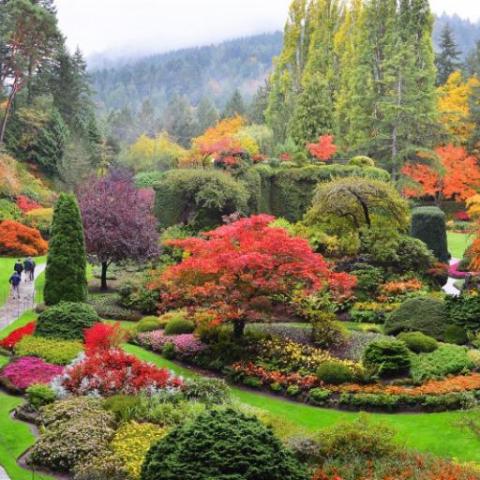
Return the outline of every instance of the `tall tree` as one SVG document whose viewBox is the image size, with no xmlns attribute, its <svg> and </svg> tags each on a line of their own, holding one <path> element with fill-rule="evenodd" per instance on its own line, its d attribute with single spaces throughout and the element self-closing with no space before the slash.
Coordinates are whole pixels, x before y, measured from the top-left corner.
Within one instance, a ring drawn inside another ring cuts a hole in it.
<svg viewBox="0 0 480 480">
<path fill-rule="evenodd" d="M 87 294 L 86 264 L 85 241 L 80 213 L 75 196 L 62 193 L 55 206 L 51 231 L 47 261 L 44 293 L 45 303 L 49 305 L 54 305 L 62 301 L 79 302 L 86 302 Z"/>
<path fill-rule="evenodd" d="M 474 77 L 472 76 L 480 77 L 480 39 L 476 44 L 474 48 L 469 52 L 466 58 L 464 68 L 465 72 L 468 77 Z"/>
<path fill-rule="evenodd" d="M 265 124 L 266 122 L 265 112 L 268 107 L 268 103 L 270 91 L 270 82 L 266 81 L 264 85 L 260 86 L 254 96 L 249 106 L 247 116 L 250 122 L 254 124 Z"/>
<path fill-rule="evenodd" d="M 237 88 L 230 98 L 225 106 L 222 116 L 224 118 L 228 118 L 233 117 L 239 115 L 244 116 L 246 112 L 246 108 L 244 103 L 243 98 L 239 90 Z"/>
<path fill-rule="evenodd" d="M 174 95 L 170 101 L 164 115 L 164 125 L 166 130 L 172 137 L 175 141 L 184 147 L 188 148 L 190 145 L 192 137 L 194 136 L 197 129 L 191 105 L 185 97 L 178 95 Z"/>
<path fill-rule="evenodd" d="M 439 51 L 436 57 L 437 77 L 437 85 L 441 85 L 445 84 L 449 77 L 453 72 L 461 67 L 460 57 L 461 53 L 456 44 L 453 32 L 448 24 L 445 24 L 440 36 Z"/>
<path fill-rule="evenodd" d="M 215 106 L 209 97 L 204 97 L 199 103 L 196 110 L 196 120 L 198 127 L 198 134 L 202 134 L 209 128 L 216 124 L 218 122 L 219 116 L 218 112 Z"/>
</svg>

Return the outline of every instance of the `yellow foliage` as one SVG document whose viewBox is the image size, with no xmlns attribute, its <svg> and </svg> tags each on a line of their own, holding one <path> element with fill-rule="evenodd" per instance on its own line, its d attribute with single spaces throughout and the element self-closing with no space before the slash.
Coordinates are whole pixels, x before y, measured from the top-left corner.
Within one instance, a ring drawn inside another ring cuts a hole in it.
<svg viewBox="0 0 480 480">
<path fill-rule="evenodd" d="M 470 119 L 469 98 L 474 88 L 480 85 L 480 81 L 476 78 L 472 77 L 464 81 L 461 71 L 455 71 L 450 76 L 445 84 L 438 88 L 438 109 L 440 114 L 440 118 L 447 131 L 451 134 L 458 143 L 465 144 L 469 139 L 475 127 L 474 123 Z"/>
<path fill-rule="evenodd" d="M 479 219 L 480 217 L 480 194 L 476 194 L 466 200 L 467 212 L 471 219 Z"/>
<path fill-rule="evenodd" d="M 42 230 L 46 230 L 51 225 L 53 217 L 53 208 L 38 208 L 25 213 L 25 222 L 28 226 Z"/>
<path fill-rule="evenodd" d="M 141 467 L 145 457 L 152 444 L 163 437 L 166 433 L 166 430 L 156 425 L 149 423 L 139 423 L 132 421 L 122 426 L 116 433 L 112 441 L 111 446 L 115 455 L 123 464 L 131 476 L 135 480 L 140 479 Z"/>
</svg>

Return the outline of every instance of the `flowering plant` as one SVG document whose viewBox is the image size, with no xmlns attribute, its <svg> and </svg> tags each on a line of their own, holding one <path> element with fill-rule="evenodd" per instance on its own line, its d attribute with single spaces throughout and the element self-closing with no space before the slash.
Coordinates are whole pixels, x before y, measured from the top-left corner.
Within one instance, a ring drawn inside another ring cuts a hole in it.
<svg viewBox="0 0 480 480">
<path fill-rule="evenodd" d="M 19 195 L 16 200 L 17 207 L 24 213 L 28 213 L 29 211 L 42 208 L 42 206 L 33 200 L 23 195 Z"/>
<path fill-rule="evenodd" d="M 137 338 L 139 343 L 148 347 L 154 351 L 161 352 L 165 344 L 170 343 L 174 345 L 176 354 L 185 357 L 190 357 L 194 356 L 202 351 L 206 348 L 206 345 L 199 340 L 194 334 L 186 334 L 166 336 L 163 330 L 158 330 L 139 334 Z"/>
<path fill-rule="evenodd" d="M 56 365 L 50 364 L 36 357 L 22 357 L 7 365 L 3 370 L 0 378 L 3 378 L 15 388 L 20 390 L 24 390 L 34 384 L 47 384 L 55 377 L 62 374 L 63 370 L 63 367 Z"/>
<path fill-rule="evenodd" d="M 112 348 L 117 348 L 127 339 L 127 332 L 122 328 L 118 322 L 113 325 L 98 323 L 90 328 L 85 330 L 84 334 L 85 348 L 87 355 L 104 352 Z"/>
<path fill-rule="evenodd" d="M 36 322 L 31 322 L 26 325 L 22 327 L 18 328 L 13 331 L 6 337 L 0 341 L 0 347 L 11 350 L 15 347 L 17 343 L 21 341 L 25 336 L 33 335 L 35 331 L 36 326 Z"/>
</svg>

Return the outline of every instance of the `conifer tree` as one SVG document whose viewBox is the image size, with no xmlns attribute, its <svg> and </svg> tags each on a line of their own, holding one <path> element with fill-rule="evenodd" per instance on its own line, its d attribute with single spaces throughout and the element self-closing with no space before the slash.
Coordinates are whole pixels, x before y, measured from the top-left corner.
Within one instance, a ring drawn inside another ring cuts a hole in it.
<svg viewBox="0 0 480 480">
<path fill-rule="evenodd" d="M 80 211 L 74 195 L 62 193 L 55 206 L 50 238 L 47 262 L 44 295 L 46 305 L 54 305 L 62 301 L 79 302 L 86 302 L 87 294 L 86 265 L 86 256 L 84 235 Z"/>
<path fill-rule="evenodd" d="M 204 97 L 200 102 L 197 107 L 196 114 L 196 119 L 198 127 L 198 135 L 203 134 L 206 130 L 214 125 L 218 122 L 219 117 L 218 112 L 210 98 Z"/>
<path fill-rule="evenodd" d="M 449 25 L 447 23 L 441 32 L 439 46 L 439 52 L 436 57 L 437 77 L 437 85 L 441 85 L 445 84 L 449 77 L 454 71 L 459 69 L 461 65 L 460 58 L 461 53 L 458 49 L 453 33 Z"/>
<path fill-rule="evenodd" d="M 239 90 L 236 89 L 227 103 L 223 112 L 222 117 L 225 118 L 229 118 L 237 116 L 237 115 L 244 116 L 246 112 L 246 108 L 244 103 L 243 98 Z"/>
</svg>

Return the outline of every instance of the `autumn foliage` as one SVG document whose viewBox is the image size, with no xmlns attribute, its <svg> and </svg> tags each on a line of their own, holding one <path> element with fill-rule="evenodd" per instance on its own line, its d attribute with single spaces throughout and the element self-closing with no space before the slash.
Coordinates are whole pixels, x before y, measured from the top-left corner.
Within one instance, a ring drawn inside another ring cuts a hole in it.
<svg viewBox="0 0 480 480">
<path fill-rule="evenodd" d="M 7 256 L 40 256 L 46 253 L 48 246 L 47 242 L 43 239 L 39 231 L 12 220 L 6 220 L 0 223 L 0 255 Z"/>
<path fill-rule="evenodd" d="M 404 187 L 403 192 L 407 197 L 423 197 L 428 196 L 437 199 L 443 198 L 463 201 L 476 194 L 476 189 L 480 187 L 480 169 L 476 158 L 468 153 L 463 147 L 459 147 L 449 144 L 449 145 L 437 148 L 436 152 L 441 161 L 443 172 L 440 172 L 428 165 L 410 163 L 405 165 L 402 170 L 402 174 L 409 178 L 413 181 L 413 185 L 408 185 Z"/>
<path fill-rule="evenodd" d="M 31 211 L 37 209 L 42 208 L 42 206 L 36 202 L 27 197 L 23 195 L 19 195 L 16 200 L 16 203 L 18 207 L 23 213 L 27 213 Z"/>
<path fill-rule="evenodd" d="M 13 331 L 6 337 L 0 341 L 0 347 L 10 350 L 12 350 L 18 342 L 19 342 L 26 336 L 32 335 L 35 331 L 36 326 L 36 322 L 31 322 L 26 325 L 22 327 L 18 328 Z"/>
<path fill-rule="evenodd" d="M 328 288 L 337 296 L 349 295 L 355 284 L 355 277 L 344 273 L 334 273 L 321 255 L 314 253 L 306 240 L 290 236 L 283 228 L 273 228 L 268 225 L 275 219 L 267 215 L 258 215 L 231 223 L 204 234 L 203 238 L 192 238 L 170 241 L 168 245 L 185 250 L 185 258 L 180 264 L 169 267 L 151 287 L 162 290 L 162 308 L 177 307 L 181 304 L 188 306 L 214 308 L 218 313 L 220 319 L 233 321 L 239 335 L 246 321 L 257 318 L 269 305 L 273 295 L 289 295 L 293 290 L 305 294 Z"/>
<path fill-rule="evenodd" d="M 310 154 L 316 158 L 321 161 L 330 161 L 337 151 L 337 147 L 334 143 L 334 137 L 331 135 L 324 135 L 319 137 L 318 143 L 312 143 L 307 145 L 308 150 Z"/>
<path fill-rule="evenodd" d="M 127 332 L 122 328 L 118 322 L 113 325 L 98 323 L 90 328 L 85 330 L 84 335 L 85 350 L 88 355 L 93 355 L 99 353 L 105 352 L 113 348 L 118 348 L 127 338 Z"/>
</svg>

